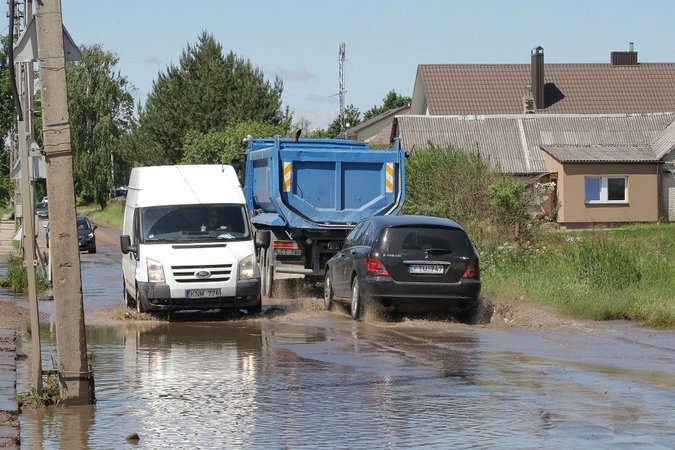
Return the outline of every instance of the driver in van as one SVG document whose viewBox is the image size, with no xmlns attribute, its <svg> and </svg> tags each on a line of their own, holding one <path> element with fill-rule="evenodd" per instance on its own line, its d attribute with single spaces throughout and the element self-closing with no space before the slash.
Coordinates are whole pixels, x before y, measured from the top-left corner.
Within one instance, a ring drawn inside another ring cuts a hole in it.
<svg viewBox="0 0 675 450">
<path fill-rule="evenodd" d="M 221 224 L 217 210 L 212 208 L 207 211 L 207 215 L 206 228 L 208 230 L 228 230 L 228 225 Z"/>
</svg>

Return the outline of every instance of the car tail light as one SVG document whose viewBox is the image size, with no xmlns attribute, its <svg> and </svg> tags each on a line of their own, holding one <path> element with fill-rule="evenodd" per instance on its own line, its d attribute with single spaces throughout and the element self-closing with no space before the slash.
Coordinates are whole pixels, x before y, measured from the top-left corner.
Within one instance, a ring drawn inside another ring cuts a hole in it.
<svg viewBox="0 0 675 450">
<path fill-rule="evenodd" d="M 383 263 L 379 260 L 374 258 L 364 258 L 364 263 L 367 270 L 374 275 L 378 275 L 389 276 L 389 274 L 386 268 Z"/>
<path fill-rule="evenodd" d="M 480 270 L 478 260 L 470 264 L 469 264 L 469 265 L 462 276 L 462 278 L 478 278 L 480 275 Z"/>
</svg>

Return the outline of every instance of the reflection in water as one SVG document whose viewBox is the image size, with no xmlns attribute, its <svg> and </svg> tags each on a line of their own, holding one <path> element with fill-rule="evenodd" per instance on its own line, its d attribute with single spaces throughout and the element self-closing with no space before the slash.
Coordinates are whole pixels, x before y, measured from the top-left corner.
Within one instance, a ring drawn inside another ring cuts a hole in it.
<svg viewBox="0 0 675 450">
<path fill-rule="evenodd" d="M 173 323 L 157 325 L 151 331 L 127 330 L 124 334 L 124 390 L 140 400 L 127 411 L 131 423 L 144 424 L 144 430 L 135 430 L 154 445 L 169 447 L 178 443 L 200 447 L 228 441 L 235 445 L 245 442 L 254 427 L 256 387 L 256 359 L 263 355 L 260 329 L 234 327 L 221 323 L 208 325 L 200 324 Z"/>
<path fill-rule="evenodd" d="M 142 437 L 137 446 L 144 448 L 271 448 L 403 447 L 420 442 L 437 443 L 446 437 L 445 433 L 436 437 L 428 434 L 457 415 L 447 385 L 457 382 L 464 383 L 465 357 L 457 364 L 449 362 L 447 351 L 443 361 L 432 362 L 429 367 L 414 367 L 421 361 L 386 354 L 380 346 L 347 333 L 295 326 L 280 326 L 269 321 L 242 320 L 208 323 L 141 323 L 116 326 L 93 326 L 88 328 L 87 340 L 96 379 L 96 407 L 61 408 L 44 412 L 27 412 L 22 415 L 21 433 L 24 448 L 119 448 L 127 435 L 136 432 Z M 43 345 L 49 350 L 51 332 L 45 327 Z M 405 348 L 405 342 L 398 342 L 400 352 Z"/>
<path fill-rule="evenodd" d="M 62 408 L 41 413 L 27 412 L 21 415 L 22 448 L 127 448 L 125 437 L 135 431 L 140 437 L 137 449 L 223 449 L 309 449 L 508 448 L 602 448 L 645 446 L 665 449 L 675 436 L 674 390 L 642 383 L 632 376 L 579 365 L 576 355 L 569 356 L 569 347 L 543 339 L 536 332 L 512 337 L 508 345 L 530 346 L 526 352 L 518 352 L 501 342 L 502 336 L 478 329 L 465 332 L 448 330 L 445 326 L 410 327 L 405 324 L 358 324 L 340 316 L 328 315 L 313 326 L 267 319 L 208 322 L 135 323 L 88 327 L 87 340 L 96 379 L 98 404 L 94 407 Z M 48 354 L 51 334 L 46 328 L 43 346 Z M 660 357 L 671 362 L 666 353 L 659 352 Z"/>
</svg>

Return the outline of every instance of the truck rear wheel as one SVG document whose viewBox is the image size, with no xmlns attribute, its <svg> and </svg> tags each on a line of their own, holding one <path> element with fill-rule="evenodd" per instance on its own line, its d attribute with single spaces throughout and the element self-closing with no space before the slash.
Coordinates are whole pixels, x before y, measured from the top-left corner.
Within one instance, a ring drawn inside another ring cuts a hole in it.
<svg viewBox="0 0 675 450">
<path fill-rule="evenodd" d="M 272 256 L 270 248 L 262 248 L 261 251 L 261 275 L 262 293 L 263 297 L 268 298 L 273 298 L 274 278 L 274 272 L 273 267 L 271 262 Z"/>
</svg>

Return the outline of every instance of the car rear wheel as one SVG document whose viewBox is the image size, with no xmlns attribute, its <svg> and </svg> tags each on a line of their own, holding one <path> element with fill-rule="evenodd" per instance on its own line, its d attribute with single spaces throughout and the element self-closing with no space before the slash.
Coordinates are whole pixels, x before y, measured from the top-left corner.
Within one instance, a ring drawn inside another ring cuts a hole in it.
<svg viewBox="0 0 675 450">
<path fill-rule="evenodd" d="M 471 325 L 476 324 L 480 321 L 481 311 L 481 302 L 477 301 L 473 306 L 468 309 L 455 314 L 456 319 L 465 324 Z"/>
<path fill-rule="evenodd" d="M 362 316 L 363 310 L 363 299 L 360 290 L 359 282 L 358 277 L 354 277 L 352 284 L 352 292 L 350 308 L 351 316 L 353 320 L 358 320 Z"/>
<path fill-rule="evenodd" d="M 332 280 L 329 273 L 327 271 L 324 280 L 324 307 L 326 311 L 331 311 L 333 306 Z"/>
</svg>

